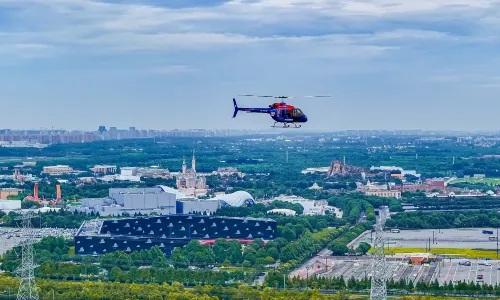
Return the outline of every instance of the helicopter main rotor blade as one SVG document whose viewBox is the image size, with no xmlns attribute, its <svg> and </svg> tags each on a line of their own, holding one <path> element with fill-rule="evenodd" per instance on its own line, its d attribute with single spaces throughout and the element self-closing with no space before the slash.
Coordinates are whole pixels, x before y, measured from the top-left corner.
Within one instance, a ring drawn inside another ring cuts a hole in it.
<svg viewBox="0 0 500 300">
<path fill-rule="evenodd" d="M 331 97 L 333 96 L 320 95 L 317 95 L 313 96 L 289 96 L 285 98 L 320 98 L 327 97 Z"/>
<path fill-rule="evenodd" d="M 272 98 L 276 98 L 276 96 L 262 95 L 256 95 L 247 94 L 243 95 L 237 95 L 239 96 L 254 97 L 259 97 Z"/>
<path fill-rule="evenodd" d="M 331 96 L 320 95 L 316 96 L 278 96 L 262 95 L 258 95 L 247 94 L 243 95 L 239 95 L 237 96 L 256 97 L 273 98 L 285 99 L 288 98 L 308 98 L 325 97 L 333 97 Z"/>
</svg>

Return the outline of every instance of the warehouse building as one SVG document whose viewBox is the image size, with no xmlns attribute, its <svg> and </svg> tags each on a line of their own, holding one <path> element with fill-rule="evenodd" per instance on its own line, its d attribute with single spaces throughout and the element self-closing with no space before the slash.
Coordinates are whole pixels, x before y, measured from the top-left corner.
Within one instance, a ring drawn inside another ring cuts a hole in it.
<svg viewBox="0 0 500 300">
<path fill-rule="evenodd" d="M 154 213 L 158 215 L 203 213 L 208 214 L 212 214 L 223 206 L 231 206 L 235 207 L 246 206 L 250 206 L 255 204 L 254 198 L 248 193 L 243 191 L 239 191 L 229 194 L 218 195 L 210 199 L 201 200 L 194 197 L 190 197 L 175 189 L 164 186 L 158 186 L 147 188 L 110 188 L 108 198 L 86 199 L 81 199 L 81 206 L 74 206 L 70 208 L 73 211 L 89 213 L 98 213 L 102 216 L 119 216 L 125 214 L 132 216 L 139 213 L 143 215 L 149 215 Z"/>
<path fill-rule="evenodd" d="M 124 219 L 94 220 L 84 222 L 75 237 L 75 253 L 82 255 L 100 255 L 117 251 L 131 252 L 149 249 L 154 246 L 158 246 L 169 256 L 175 247 L 182 247 L 188 244 L 192 239 L 201 240 L 212 240 L 220 238 L 243 240 L 260 238 L 264 240 L 271 240 L 275 238 L 277 231 L 277 222 L 271 219 L 235 218 L 215 216 L 177 214 L 164 216 L 128 218 Z"/>
<path fill-rule="evenodd" d="M 152 188 L 113 188 L 109 189 L 109 195 L 107 198 L 87 199 L 82 199 L 80 207 L 72 207 L 71 209 L 79 212 L 92 213 L 90 212 L 98 213 L 102 216 L 117 216 L 125 213 L 132 215 L 137 213 L 146 214 L 156 213 L 157 214 L 176 214 L 176 195 L 171 193 L 166 193 L 160 188 L 154 187 Z"/>
<path fill-rule="evenodd" d="M 6 213 L 8 213 L 12 211 L 19 210 L 21 209 L 21 201 L 19 200 L 1 200 L 0 198 L 0 211 L 2 211 Z"/>
</svg>

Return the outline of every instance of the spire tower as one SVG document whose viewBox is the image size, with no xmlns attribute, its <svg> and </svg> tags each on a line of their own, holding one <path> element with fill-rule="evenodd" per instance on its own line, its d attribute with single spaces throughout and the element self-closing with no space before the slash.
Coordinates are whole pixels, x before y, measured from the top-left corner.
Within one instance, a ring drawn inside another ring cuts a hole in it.
<svg viewBox="0 0 500 300">
<path fill-rule="evenodd" d="M 195 154 L 195 150 L 193 150 L 192 165 L 192 169 L 195 174 L 196 172 L 196 163 Z"/>
<path fill-rule="evenodd" d="M 183 158 L 182 173 L 182 174 L 186 174 L 186 169 L 187 171 L 185 156 Z"/>
</svg>

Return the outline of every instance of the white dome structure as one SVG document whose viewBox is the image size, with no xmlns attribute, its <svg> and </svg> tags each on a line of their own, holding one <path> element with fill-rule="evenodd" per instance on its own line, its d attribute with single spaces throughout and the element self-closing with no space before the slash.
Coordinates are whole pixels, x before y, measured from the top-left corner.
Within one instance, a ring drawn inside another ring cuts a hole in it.
<svg viewBox="0 0 500 300">
<path fill-rule="evenodd" d="M 255 200 L 254 199 L 248 192 L 242 191 L 238 191 L 233 193 L 220 195 L 210 199 L 211 200 L 216 200 L 220 201 L 223 206 L 227 206 L 238 207 L 245 206 L 243 205 L 251 206 L 255 204 Z"/>
<path fill-rule="evenodd" d="M 161 188 L 165 193 L 171 193 L 176 195 L 176 199 L 178 200 L 182 199 L 191 198 L 185 194 L 174 188 L 172 188 L 167 186 L 161 185 L 159 185 L 155 187 L 157 187 Z"/>
</svg>

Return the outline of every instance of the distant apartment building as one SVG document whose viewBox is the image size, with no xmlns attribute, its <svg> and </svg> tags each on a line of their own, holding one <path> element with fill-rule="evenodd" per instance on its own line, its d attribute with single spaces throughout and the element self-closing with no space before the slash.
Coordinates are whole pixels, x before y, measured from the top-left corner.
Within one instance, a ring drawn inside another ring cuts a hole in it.
<svg viewBox="0 0 500 300">
<path fill-rule="evenodd" d="M 426 184 L 430 186 L 436 188 L 434 189 L 444 190 L 446 186 L 446 184 L 445 180 L 439 179 L 428 179 L 430 180 L 426 180 Z"/>
<path fill-rule="evenodd" d="M 12 188 L 4 188 L 0 189 L 0 199 L 7 199 L 7 197 L 12 195 L 13 196 L 17 196 L 19 193 L 23 191 L 22 189 Z"/>
<path fill-rule="evenodd" d="M 405 192 L 413 192 L 422 191 L 429 192 L 434 190 L 439 189 L 439 188 L 428 185 L 413 184 L 409 184 L 407 185 L 396 185 L 391 187 L 391 190 Z"/>
<path fill-rule="evenodd" d="M 396 185 L 391 187 L 391 190 L 396 190 L 404 192 L 411 192 L 422 191 L 429 192 L 437 190 L 441 191 L 445 191 L 447 190 L 446 183 L 444 180 L 440 179 L 429 179 L 423 184 L 412 184 Z"/>
<path fill-rule="evenodd" d="M 106 174 L 111 173 L 116 173 L 117 169 L 117 166 L 105 165 L 95 165 L 94 167 L 90 169 L 93 173 L 102 173 Z"/>
<path fill-rule="evenodd" d="M 401 199 L 401 191 L 395 190 L 367 190 L 363 191 L 364 194 L 370 196 L 376 196 L 381 197 L 392 198 Z"/>
<path fill-rule="evenodd" d="M 75 172 L 72 168 L 67 165 L 57 165 L 55 166 L 47 166 L 43 167 L 43 173 L 51 175 L 55 175 L 70 174 L 75 173 Z"/>
</svg>

